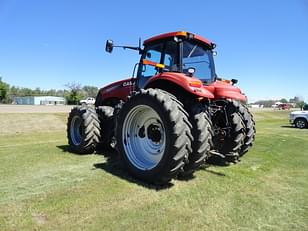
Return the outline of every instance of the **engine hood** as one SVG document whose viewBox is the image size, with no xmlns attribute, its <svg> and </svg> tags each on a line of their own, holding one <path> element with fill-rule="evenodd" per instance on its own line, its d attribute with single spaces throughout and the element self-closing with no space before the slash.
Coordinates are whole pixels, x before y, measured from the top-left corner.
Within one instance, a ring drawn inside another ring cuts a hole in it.
<svg viewBox="0 0 308 231">
<path fill-rule="evenodd" d="M 219 99 L 224 98 L 238 100 L 244 102 L 247 100 L 246 96 L 243 94 L 239 88 L 233 85 L 232 86 L 229 82 L 217 80 L 216 81 L 208 85 L 205 85 L 204 87 L 214 94 L 216 99 Z"/>
<path fill-rule="evenodd" d="M 302 114 L 306 114 L 304 115 L 308 114 L 308 111 L 294 111 L 289 114 L 295 115 Z"/>
</svg>

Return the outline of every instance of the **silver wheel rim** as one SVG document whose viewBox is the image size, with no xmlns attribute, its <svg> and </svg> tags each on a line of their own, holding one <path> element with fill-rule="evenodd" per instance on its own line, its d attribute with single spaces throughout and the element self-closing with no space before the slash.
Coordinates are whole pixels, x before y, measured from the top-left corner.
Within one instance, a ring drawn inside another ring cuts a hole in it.
<svg viewBox="0 0 308 231">
<path fill-rule="evenodd" d="M 300 128 L 304 128 L 305 126 L 305 122 L 301 120 L 298 120 L 296 123 L 297 127 Z"/>
<path fill-rule="evenodd" d="M 81 143 L 82 137 L 82 128 L 81 124 L 82 122 L 81 118 L 77 115 L 76 115 L 72 118 L 71 122 L 70 129 L 71 142 L 72 141 L 74 145 L 79 145 Z"/>
<path fill-rule="evenodd" d="M 149 170 L 153 168 L 158 165 L 163 156 L 165 150 L 166 140 L 165 129 L 160 117 L 157 112 L 150 107 L 145 105 L 138 105 L 129 111 L 124 121 L 122 131 L 122 141 L 125 153 L 131 164 L 137 168 L 141 170 Z"/>
</svg>

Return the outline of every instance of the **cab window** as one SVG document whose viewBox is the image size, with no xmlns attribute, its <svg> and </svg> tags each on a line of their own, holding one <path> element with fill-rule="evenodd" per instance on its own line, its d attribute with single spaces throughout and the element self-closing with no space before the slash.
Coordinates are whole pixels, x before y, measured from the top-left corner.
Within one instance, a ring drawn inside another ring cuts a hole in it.
<svg viewBox="0 0 308 231">
<path fill-rule="evenodd" d="M 145 53 L 143 59 L 145 59 L 152 62 L 159 63 L 160 63 L 161 59 L 162 49 L 163 48 L 162 44 L 157 44 L 149 47 Z M 158 71 L 156 67 L 149 65 L 142 65 L 141 77 L 150 77 L 156 74 L 157 74 Z"/>
<path fill-rule="evenodd" d="M 167 41 L 165 45 L 165 53 L 164 60 L 163 64 L 165 65 L 165 69 L 163 70 L 170 71 L 177 71 L 177 43 L 173 41 Z"/>
<path fill-rule="evenodd" d="M 204 82 L 210 82 L 213 77 L 213 72 L 212 68 L 211 59 L 212 54 L 211 51 L 200 45 L 199 45 L 193 41 L 184 41 L 183 44 L 183 72 L 186 73 L 189 68 L 194 68 L 195 70 L 194 76 L 195 76 Z"/>
</svg>

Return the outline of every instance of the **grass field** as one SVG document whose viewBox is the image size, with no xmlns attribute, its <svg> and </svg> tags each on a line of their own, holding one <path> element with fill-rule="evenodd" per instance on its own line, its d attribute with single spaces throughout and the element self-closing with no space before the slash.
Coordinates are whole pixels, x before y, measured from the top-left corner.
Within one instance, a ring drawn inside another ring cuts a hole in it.
<svg viewBox="0 0 308 231">
<path fill-rule="evenodd" d="M 308 230 L 308 129 L 300 130 L 288 126 L 288 112 L 272 111 L 258 111 L 254 113 L 257 124 L 257 138 L 254 146 L 238 165 L 224 166 L 210 166 L 197 172 L 194 179 L 187 181 L 174 180 L 170 187 L 159 189 L 135 180 L 127 175 L 113 158 L 107 158 L 102 155 L 76 155 L 66 152 L 66 114 L 0 114 L 0 230 L 280 230 Z"/>
</svg>

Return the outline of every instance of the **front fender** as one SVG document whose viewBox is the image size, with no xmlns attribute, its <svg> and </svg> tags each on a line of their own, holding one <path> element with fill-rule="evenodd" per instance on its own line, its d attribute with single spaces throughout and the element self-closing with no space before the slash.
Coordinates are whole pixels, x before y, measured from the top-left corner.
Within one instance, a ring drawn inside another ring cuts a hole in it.
<svg viewBox="0 0 308 231">
<path fill-rule="evenodd" d="M 132 90 L 133 91 L 135 88 L 135 79 L 133 78 L 128 78 L 130 79 L 121 80 L 108 85 L 100 89 L 97 95 L 96 100 L 95 106 L 101 106 L 106 102 L 111 100 L 116 101 L 117 101 L 121 100 L 126 101 L 128 96 Z"/>
<path fill-rule="evenodd" d="M 202 97 L 210 99 L 213 99 L 214 97 L 213 93 L 204 88 L 202 83 L 199 79 L 192 77 L 187 76 L 181 73 L 167 72 L 165 72 L 152 77 L 146 82 L 145 87 L 146 88 L 147 88 L 159 81 L 164 81 L 175 84 L 176 85 L 186 91 L 198 97 Z"/>
</svg>

